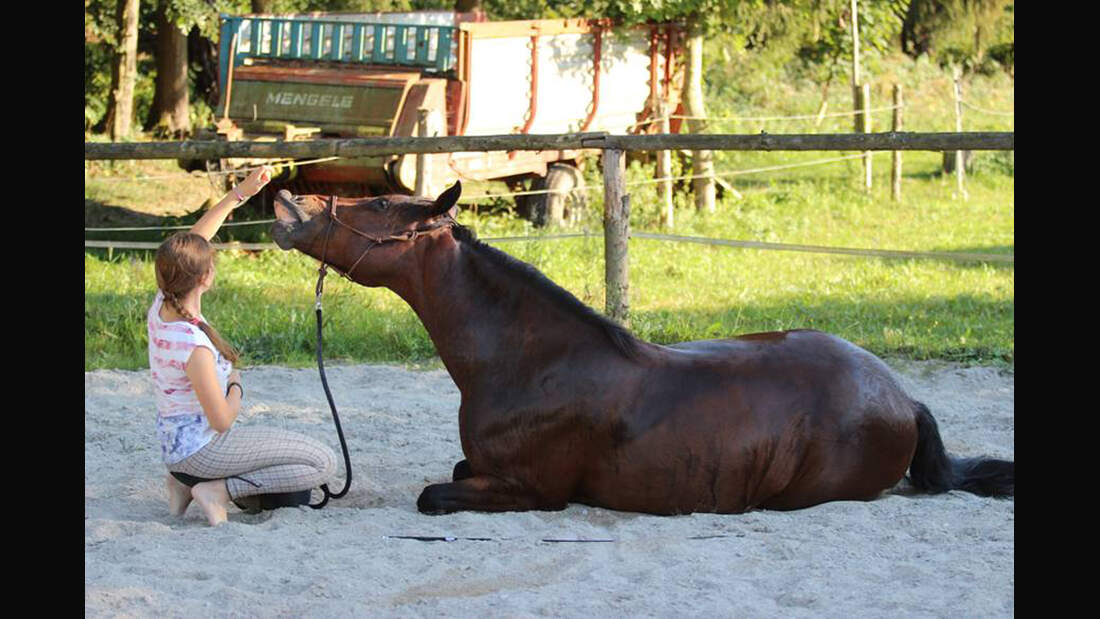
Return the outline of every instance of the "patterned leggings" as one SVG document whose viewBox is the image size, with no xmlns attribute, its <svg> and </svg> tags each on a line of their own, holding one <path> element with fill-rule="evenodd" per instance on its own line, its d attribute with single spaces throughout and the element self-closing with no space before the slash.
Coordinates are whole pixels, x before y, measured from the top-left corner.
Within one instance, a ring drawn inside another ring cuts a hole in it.
<svg viewBox="0 0 1100 619">
<path fill-rule="evenodd" d="M 260 427 L 237 427 L 218 435 L 199 451 L 179 462 L 168 466 L 168 470 L 206 479 L 226 479 L 226 487 L 232 499 L 263 494 L 293 492 L 315 488 L 331 480 L 336 471 L 337 463 L 335 454 L 329 447 L 310 437 L 278 428 Z"/>
</svg>

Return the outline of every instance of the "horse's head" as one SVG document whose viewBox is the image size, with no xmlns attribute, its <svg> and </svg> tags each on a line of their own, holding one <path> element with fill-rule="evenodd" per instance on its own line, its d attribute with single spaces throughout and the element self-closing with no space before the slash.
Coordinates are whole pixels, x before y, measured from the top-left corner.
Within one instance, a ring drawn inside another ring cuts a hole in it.
<svg viewBox="0 0 1100 619">
<path fill-rule="evenodd" d="M 400 258 L 415 247 L 417 238 L 452 223 L 450 212 L 461 194 L 461 183 L 457 183 L 434 200 L 398 195 L 358 198 L 349 198 L 315 195 L 294 195 L 286 190 L 278 191 L 274 201 L 277 220 L 270 229 L 273 239 L 279 247 L 285 250 L 295 249 L 333 266 L 364 285 L 378 286 Z"/>
</svg>

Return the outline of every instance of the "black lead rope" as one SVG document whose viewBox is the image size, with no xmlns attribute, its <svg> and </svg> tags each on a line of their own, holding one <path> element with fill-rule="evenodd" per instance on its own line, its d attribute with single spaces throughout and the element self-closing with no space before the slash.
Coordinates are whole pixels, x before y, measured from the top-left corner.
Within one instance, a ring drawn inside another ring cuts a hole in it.
<svg viewBox="0 0 1100 619">
<path fill-rule="evenodd" d="M 369 241 L 367 248 L 346 273 L 334 267 L 339 274 L 352 281 L 351 276 L 356 267 L 375 246 L 392 241 L 414 241 L 422 234 L 455 224 L 454 220 L 449 216 L 432 224 L 400 234 L 395 234 L 388 237 L 377 238 L 360 231 L 337 219 L 335 210 L 337 197 L 334 195 L 330 197 L 328 209 L 329 223 L 326 229 L 318 280 L 315 289 L 315 309 L 317 325 L 317 362 L 322 383 L 338 433 L 344 457 L 346 472 L 346 485 L 339 493 L 331 493 L 326 483 L 319 486 L 325 495 L 322 501 L 316 505 L 310 504 L 312 508 L 319 509 L 325 506 L 330 498 L 341 498 L 349 491 L 352 479 L 352 472 L 348 450 L 335 405 L 328 385 L 323 363 L 322 334 L 322 304 L 323 284 L 327 271 L 327 247 L 332 231 L 333 223 L 337 223 Z"/>
<path fill-rule="evenodd" d="M 319 509 L 325 506 L 330 498 L 340 498 L 346 495 L 352 482 L 352 471 L 348 449 L 337 411 L 327 380 L 323 364 L 322 313 L 321 297 L 323 290 L 323 281 L 327 270 L 326 265 L 322 263 L 316 288 L 316 301 L 315 310 L 317 325 L 317 361 L 322 384 L 329 404 L 339 437 L 344 458 L 346 473 L 346 480 L 344 488 L 339 493 L 332 493 L 329 489 L 327 484 L 322 484 L 320 487 L 324 494 L 323 500 L 317 504 L 310 504 L 310 508 Z"/>
</svg>

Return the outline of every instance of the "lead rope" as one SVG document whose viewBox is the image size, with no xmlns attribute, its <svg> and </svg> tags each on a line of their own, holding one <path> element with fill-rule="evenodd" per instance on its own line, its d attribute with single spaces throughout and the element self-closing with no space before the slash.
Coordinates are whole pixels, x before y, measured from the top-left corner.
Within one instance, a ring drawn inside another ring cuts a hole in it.
<svg viewBox="0 0 1100 619">
<path fill-rule="evenodd" d="M 339 493 L 332 493 L 329 489 L 327 483 L 320 486 L 325 496 L 320 503 L 308 505 L 314 509 L 319 509 L 325 506 L 330 498 L 340 498 L 346 495 L 352 482 L 352 471 L 348 449 L 331 392 L 328 384 L 323 362 L 323 340 L 322 336 L 323 312 L 321 299 L 323 292 L 323 282 L 328 269 L 326 265 L 328 234 L 326 234 L 325 245 L 317 284 L 315 288 L 315 311 L 317 326 L 317 361 L 321 380 L 330 408 L 338 434 L 344 458 L 346 474 L 346 480 L 344 488 Z M 332 200 L 335 204 L 335 195 Z"/>
<path fill-rule="evenodd" d="M 320 486 L 325 496 L 317 505 L 309 504 L 312 508 L 319 509 L 325 506 L 330 498 L 341 498 L 349 491 L 352 479 L 352 472 L 348 450 L 336 408 L 328 385 L 323 363 L 322 308 L 323 283 L 327 272 L 327 247 L 333 223 L 339 223 L 372 242 L 347 273 L 343 273 L 338 269 L 334 269 L 346 278 L 352 281 L 350 276 L 357 266 L 374 246 L 390 241 L 415 241 L 419 235 L 455 223 L 448 215 L 443 222 L 437 222 L 426 228 L 408 231 L 405 235 L 392 235 L 387 239 L 378 239 L 367 235 L 337 220 L 335 212 L 336 196 L 332 195 L 330 199 L 329 213 L 330 217 L 326 231 L 318 280 L 315 289 L 315 310 L 317 326 L 317 362 L 322 383 L 338 433 L 344 457 L 346 473 L 346 484 L 339 493 L 331 493 L 326 483 Z"/>
</svg>

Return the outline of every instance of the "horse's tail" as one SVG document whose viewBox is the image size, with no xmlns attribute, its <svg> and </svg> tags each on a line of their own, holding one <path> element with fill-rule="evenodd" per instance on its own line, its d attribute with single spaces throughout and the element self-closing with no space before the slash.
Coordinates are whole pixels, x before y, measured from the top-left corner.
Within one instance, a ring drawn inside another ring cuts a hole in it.
<svg viewBox="0 0 1100 619">
<path fill-rule="evenodd" d="M 932 493 L 940 493 L 956 489 L 983 496 L 1014 496 L 1014 462 L 989 458 L 954 458 L 948 455 L 941 440 L 937 425 L 928 408 L 920 402 L 915 402 L 918 437 L 916 450 L 910 466 L 910 481 L 918 489 Z"/>
</svg>

